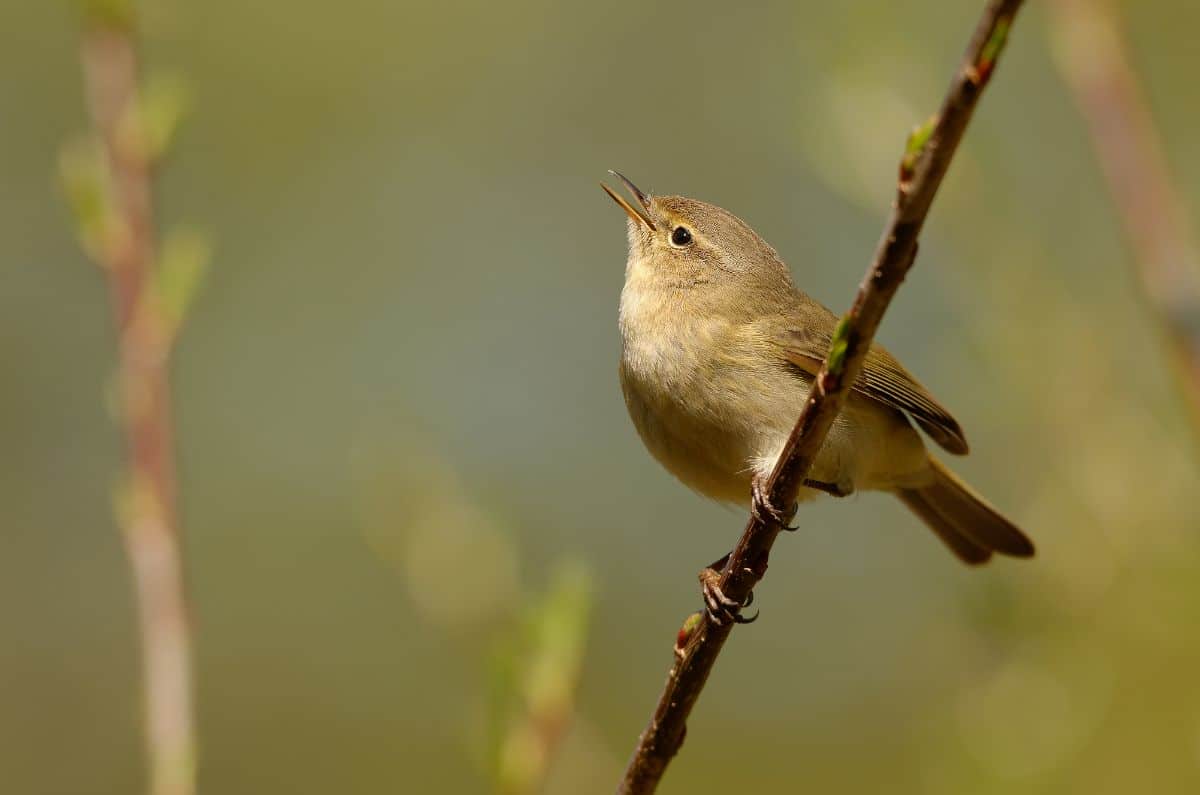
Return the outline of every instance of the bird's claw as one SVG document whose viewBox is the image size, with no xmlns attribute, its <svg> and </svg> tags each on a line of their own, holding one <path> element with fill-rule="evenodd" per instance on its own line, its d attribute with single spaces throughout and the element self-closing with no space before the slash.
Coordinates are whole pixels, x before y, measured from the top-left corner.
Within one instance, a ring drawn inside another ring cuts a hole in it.
<svg viewBox="0 0 1200 795">
<path fill-rule="evenodd" d="M 720 586 L 720 572 L 713 568 L 704 568 L 699 576 L 706 608 L 705 612 L 709 621 L 719 626 L 726 626 L 730 624 L 752 624 L 759 616 L 758 612 L 749 617 L 742 616 L 740 611 L 753 603 L 754 598 L 752 590 L 748 595 L 744 603 L 739 603 L 724 594 Z"/>
<path fill-rule="evenodd" d="M 756 477 L 751 481 L 752 497 L 751 511 L 757 520 L 766 523 L 775 523 L 783 530 L 791 532 L 795 531 L 799 528 L 789 524 L 796 512 L 798 506 L 794 503 L 787 512 L 780 509 L 772 503 L 769 495 L 764 487 L 765 483 L 763 479 Z"/>
</svg>

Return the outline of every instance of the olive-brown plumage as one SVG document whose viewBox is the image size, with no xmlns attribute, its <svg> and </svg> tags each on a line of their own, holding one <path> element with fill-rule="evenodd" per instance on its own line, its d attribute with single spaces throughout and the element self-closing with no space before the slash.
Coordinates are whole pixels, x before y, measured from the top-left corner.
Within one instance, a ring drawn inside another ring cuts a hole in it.
<svg viewBox="0 0 1200 795">
<path fill-rule="evenodd" d="M 650 453 L 685 484 L 715 500 L 749 504 L 753 482 L 769 475 L 828 350 L 837 319 L 829 310 L 794 286 L 789 271 L 773 249 L 743 221 L 719 207 L 680 196 L 648 196 L 622 177 L 636 204 L 604 188 L 628 213 L 629 252 L 619 314 L 622 350 L 619 378 L 631 419 Z M 814 464 L 800 499 L 811 499 L 822 491 L 845 496 L 859 489 L 890 491 L 923 520 L 960 559 L 973 564 L 985 562 L 995 552 L 1020 557 L 1032 556 L 1034 547 L 1023 533 L 927 452 L 913 422 L 949 454 L 965 454 L 969 448 L 959 423 L 889 352 L 874 344 L 866 359 L 864 368 Z"/>
</svg>

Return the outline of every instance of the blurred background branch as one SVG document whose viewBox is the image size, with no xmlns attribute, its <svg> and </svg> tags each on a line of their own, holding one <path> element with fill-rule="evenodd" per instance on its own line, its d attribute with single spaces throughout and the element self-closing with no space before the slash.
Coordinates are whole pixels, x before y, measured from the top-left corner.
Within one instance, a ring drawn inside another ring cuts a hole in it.
<svg viewBox="0 0 1200 795">
<path fill-rule="evenodd" d="M 86 0 L 80 6 L 82 17 L 81 56 L 86 101 L 93 133 L 64 147 L 60 160 L 60 177 L 75 214 L 81 244 L 108 280 L 118 346 L 114 406 L 124 437 L 128 466 L 116 497 L 116 509 L 132 574 L 140 625 L 146 746 L 149 760 L 149 791 L 155 795 L 190 795 L 194 790 L 195 748 L 191 636 L 177 498 L 169 374 L 171 348 L 208 257 L 208 242 L 196 233 L 181 231 L 169 234 L 160 247 L 156 238 L 152 178 L 155 166 L 166 151 L 185 104 L 179 81 L 164 78 L 142 79 L 133 0 Z"/>
<path fill-rule="evenodd" d="M 829 350 L 809 396 L 765 488 L 772 506 L 791 506 L 845 400 L 846 393 L 857 378 L 884 313 L 914 261 L 922 226 L 976 105 L 991 76 L 1022 0 L 990 0 L 981 16 L 965 54 L 937 114 L 910 134 L 900 165 L 894 208 L 851 308 L 836 329 Z M 676 659 L 648 726 L 642 733 L 618 790 L 622 793 L 652 793 L 685 738 L 687 720 L 732 629 L 733 622 L 689 621 L 683 626 L 692 628 L 682 650 L 677 640 Z M 720 573 L 719 589 L 736 604 L 746 603 L 754 586 L 765 576 L 770 549 L 783 527 L 754 511 L 742 535 Z"/>
<path fill-rule="evenodd" d="M 560 564 L 544 594 L 529 600 L 518 632 L 504 635 L 492 659 L 492 768 L 494 791 L 503 795 L 531 795 L 543 790 L 547 774 L 564 738 L 576 708 L 577 691 L 587 636 L 592 599 L 590 578 L 582 564 Z"/>
<path fill-rule="evenodd" d="M 1056 0 L 1051 4 L 1054 51 L 1057 63 L 1085 119 L 1096 156 L 1124 230 L 1146 302 L 1161 327 L 1194 429 L 1200 435 L 1200 257 L 1189 219 L 1189 210 L 1172 178 L 1162 141 L 1131 56 L 1122 15 L 1112 0 Z"/>
</svg>

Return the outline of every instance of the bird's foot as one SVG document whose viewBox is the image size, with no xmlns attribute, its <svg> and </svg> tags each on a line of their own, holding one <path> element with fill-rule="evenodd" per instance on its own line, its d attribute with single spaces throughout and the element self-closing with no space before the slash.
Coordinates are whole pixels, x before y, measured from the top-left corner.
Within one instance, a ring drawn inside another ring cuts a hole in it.
<svg viewBox="0 0 1200 795">
<path fill-rule="evenodd" d="M 727 556 L 700 571 L 699 576 L 702 593 L 706 605 L 705 613 L 709 621 L 719 626 L 726 626 L 733 623 L 748 624 L 757 620 L 759 614 L 757 612 L 751 617 L 742 616 L 740 611 L 753 603 L 754 597 L 752 590 L 742 604 L 724 595 L 720 586 L 721 570 L 728 559 Z"/>
<path fill-rule="evenodd" d="M 782 529 L 790 532 L 799 529 L 789 525 L 797 510 L 796 502 L 786 511 L 779 508 L 772 503 L 770 497 L 765 488 L 765 479 L 755 475 L 751 482 L 752 499 L 751 511 L 758 520 L 765 523 L 775 523 Z"/>
<path fill-rule="evenodd" d="M 758 617 L 758 612 L 749 617 L 741 616 L 741 610 L 753 603 L 753 591 L 748 595 L 744 603 L 740 603 L 725 596 L 719 585 L 720 573 L 712 569 L 707 568 L 701 571 L 699 577 L 706 608 L 705 612 L 708 620 L 717 625 L 724 626 L 731 624 L 746 624 L 753 623 Z"/>
</svg>

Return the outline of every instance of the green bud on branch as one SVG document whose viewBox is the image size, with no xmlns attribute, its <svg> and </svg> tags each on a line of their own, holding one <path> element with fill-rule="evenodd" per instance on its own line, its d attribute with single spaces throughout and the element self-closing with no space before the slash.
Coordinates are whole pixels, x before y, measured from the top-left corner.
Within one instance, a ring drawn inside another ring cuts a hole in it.
<svg viewBox="0 0 1200 795">
<path fill-rule="evenodd" d="M 151 76 L 141 90 L 137 100 L 128 107 L 119 122 L 118 133 L 121 149 L 136 160 L 152 163 L 162 158 L 167 151 L 188 109 L 189 97 L 184 81 L 179 76 L 164 73 Z"/>
<path fill-rule="evenodd" d="M 75 218 L 77 234 L 82 248 L 91 259 L 106 268 L 112 260 L 111 254 L 121 246 L 128 236 L 128 230 L 113 204 L 110 172 L 100 143 L 92 137 L 84 137 L 64 145 L 60 152 L 58 166 L 60 183 Z"/>
<path fill-rule="evenodd" d="M 1006 43 L 1009 30 L 1011 26 L 1011 20 L 1007 18 L 998 19 L 994 28 L 983 48 L 976 64 L 980 82 L 986 82 L 994 67 L 996 60 Z"/>
<path fill-rule="evenodd" d="M 173 339 L 184 322 L 188 310 L 202 282 L 212 257 L 212 245 L 207 235 L 194 229 L 181 228 L 170 230 L 164 238 L 154 279 L 155 298 L 158 302 L 158 310 L 169 338 Z"/>
<path fill-rule="evenodd" d="M 933 114 L 924 123 L 913 128 L 906 141 L 905 152 L 901 161 L 899 179 L 902 187 L 911 181 L 917 163 L 924 151 L 938 120 L 938 114 Z"/>
<path fill-rule="evenodd" d="M 87 24 L 127 32 L 132 32 L 136 26 L 137 18 L 136 4 L 135 0 L 79 0 L 82 17 Z"/>
<path fill-rule="evenodd" d="M 845 314 L 839 322 L 834 332 L 828 357 L 829 366 L 828 371 L 830 375 L 840 376 L 844 366 L 849 340 L 850 316 Z"/>
</svg>

